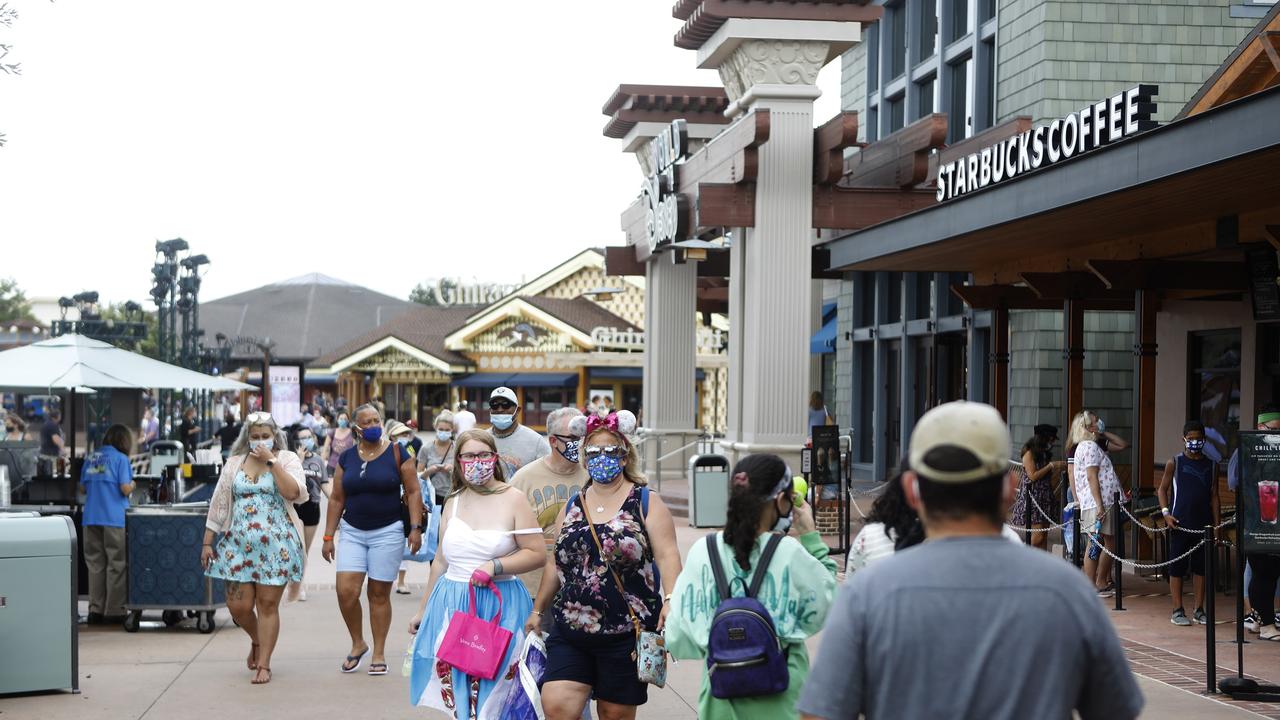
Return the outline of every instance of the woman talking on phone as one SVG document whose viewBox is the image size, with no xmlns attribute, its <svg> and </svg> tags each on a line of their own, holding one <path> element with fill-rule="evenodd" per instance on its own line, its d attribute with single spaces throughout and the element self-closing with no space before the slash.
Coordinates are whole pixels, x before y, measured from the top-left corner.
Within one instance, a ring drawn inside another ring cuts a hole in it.
<svg viewBox="0 0 1280 720">
<path fill-rule="evenodd" d="M 227 606 L 240 628 L 250 636 L 251 648 L 246 665 L 255 672 L 252 684 L 265 684 L 271 680 L 271 658 L 280 632 L 278 609 L 287 583 L 301 583 L 304 563 L 303 528 L 292 502 L 307 496 L 301 459 L 286 449 L 285 435 L 266 411 L 249 414 L 224 466 L 210 503 L 201 557 L 207 575 L 225 580 Z"/>
</svg>

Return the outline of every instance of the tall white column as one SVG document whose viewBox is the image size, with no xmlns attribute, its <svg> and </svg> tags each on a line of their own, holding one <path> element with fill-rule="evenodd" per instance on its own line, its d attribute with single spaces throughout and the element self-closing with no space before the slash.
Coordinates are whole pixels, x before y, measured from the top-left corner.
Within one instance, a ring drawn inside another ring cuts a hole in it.
<svg viewBox="0 0 1280 720">
<path fill-rule="evenodd" d="M 646 265 L 646 294 L 644 378 L 643 397 L 644 426 L 659 430 L 691 430 L 695 427 L 696 399 L 694 391 L 696 343 L 696 263 L 673 264 L 669 252 L 652 258 Z"/>
</svg>

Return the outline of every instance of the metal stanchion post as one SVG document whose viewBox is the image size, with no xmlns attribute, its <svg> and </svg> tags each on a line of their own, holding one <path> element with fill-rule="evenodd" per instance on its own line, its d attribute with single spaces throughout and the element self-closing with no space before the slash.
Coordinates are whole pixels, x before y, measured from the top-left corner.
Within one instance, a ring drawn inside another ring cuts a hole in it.
<svg viewBox="0 0 1280 720">
<path fill-rule="evenodd" d="M 1125 558 L 1123 528 L 1123 517 L 1121 505 L 1121 494 L 1116 491 L 1114 499 L 1115 524 L 1114 531 L 1115 555 L 1120 558 Z M 1123 572 L 1123 563 L 1118 560 L 1113 563 L 1114 569 L 1115 611 L 1124 611 L 1123 602 L 1122 580 Z"/>
<path fill-rule="evenodd" d="M 1205 544 L 1206 575 L 1205 579 L 1206 589 L 1206 605 L 1205 609 L 1207 622 L 1206 627 L 1207 685 L 1207 692 L 1211 694 L 1216 693 L 1216 628 L 1215 624 L 1216 552 L 1216 545 L 1213 525 L 1206 525 L 1204 532 Z"/>
<path fill-rule="evenodd" d="M 1073 564 L 1077 567 L 1081 567 L 1082 563 L 1082 539 L 1081 535 L 1082 527 L 1080 521 L 1080 508 L 1078 504 L 1073 511 L 1072 523 L 1073 531 L 1073 545 L 1072 556 Z"/>
</svg>

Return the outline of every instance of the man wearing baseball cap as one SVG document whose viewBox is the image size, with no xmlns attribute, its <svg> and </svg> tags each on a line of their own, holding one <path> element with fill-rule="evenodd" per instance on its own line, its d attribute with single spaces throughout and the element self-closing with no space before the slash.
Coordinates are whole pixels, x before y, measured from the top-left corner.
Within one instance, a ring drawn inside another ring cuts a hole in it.
<svg viewBox="0 0 1280 720">
<path fill-rule="evenodd" d="M 538 458 L 550 455 L 551 450 L 548 440 L 537 432 L 519 423 L 518 418 L 519 413 L 518 400 L 514 391 L 507 387 L 498 387 L 492 392 L 489 400 L 490 420 L 499 455 L 504 464 L 506 472 L 505 476 L 510 481 L 519 469 Z"/>
<path fill-rule="evenodd" d="M 1091 585 L 1063 560 L 1005 541 L 1000 534 L 1019 481 L 1009 469 L 1010 433 L 998 412 L 986 404 L 958 401 L 935 407 L 919 420 L 909 440 L 909 470 L 901 476 L 907 500 L 923 520 L 927 541 L 859 571 L 840 591 L 823 631 L 820 649 L 797 706 L 802 718 L 911 718 L 958 717 L 991 719 L 1072 716 L 1124 720 L 1137 717 L 1144 703 L 1112 626 Z"/>
</svg>

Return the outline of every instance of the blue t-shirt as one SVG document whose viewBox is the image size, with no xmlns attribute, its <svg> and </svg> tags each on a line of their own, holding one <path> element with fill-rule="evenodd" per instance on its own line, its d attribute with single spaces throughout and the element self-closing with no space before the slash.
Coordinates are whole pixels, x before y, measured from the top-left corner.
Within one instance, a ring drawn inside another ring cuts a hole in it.
<svg viewBox="0 0 1280 720">
<path fill-rule="evenodd" d="M 395 462 L 396 448 L 388 446 L 382 454 L 367 463 L 359 456 L 358 446 L 353 446 L 342 453 L 339 458 L 339 466 L 343 469 L 342 488 L 345 498 L 343 518 L 350 525 L 361 530 L 377 530 L 400 520 L 401 494 L 401 476 Z M 401 464 L 414 462 L 412 456 L 404 448 L 400 448 Z"/>
<path fill-rule="evenodd" d="M 83 466 L 80 482 L 85 486 L 86 494 L 82 524 L 88 526 L 125 527 L 125 516 L 129 503 L 129 498 L 121 493 L 120 486 L 132 482 L 132 468 L 128 457 L 112 446 L 104 446 L 89 456 Z"/>
</svg>

